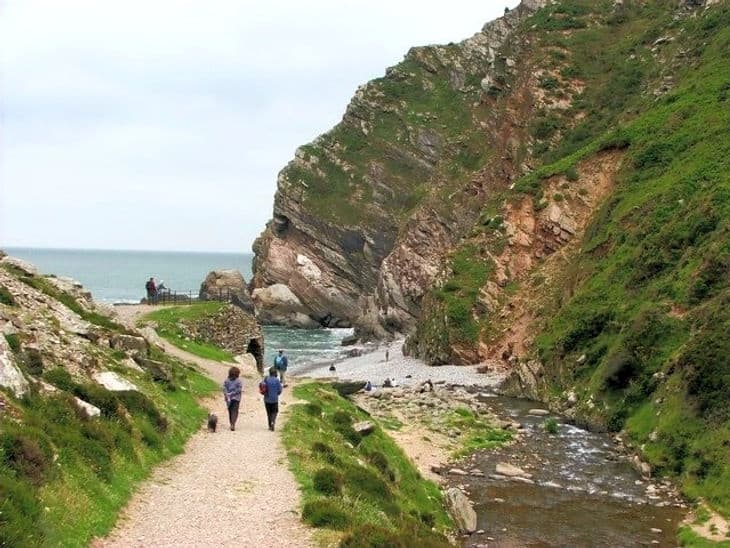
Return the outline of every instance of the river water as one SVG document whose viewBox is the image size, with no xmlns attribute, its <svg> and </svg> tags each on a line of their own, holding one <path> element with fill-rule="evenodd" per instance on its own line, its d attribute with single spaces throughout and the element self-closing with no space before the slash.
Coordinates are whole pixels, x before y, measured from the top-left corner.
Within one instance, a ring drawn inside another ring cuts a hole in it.
<svg viewBox="0 0 730 548">
<path fill-rule="evenodd" d="M 566 423 L 560 424 L 557 435 L 545 432 L 544 417 L 530 416 L 527 411 L 540 405 L 534 402 L 494 396 L 484 399 L 498 416 L 510 418 L 523 425 L 523 437 L 511 446 L 474 455 L 468 466 L 484 471 L 485 477 L 463 477 L 451 482 L 465 486 L 478 514 L 478 527 L 485 533 L 473 535 L 463 542 L 463 546 L 516 547 L 599 547 L 676 546 L 676 530 L 686 512 L 668 484 L 642 478 L 619 451 L 613 439 L 605 434 L 592 433 Z M 501 462 L 513 464 L 532 474 L 532 484 L 495 476 L 495 466 Z"/>
</svg>

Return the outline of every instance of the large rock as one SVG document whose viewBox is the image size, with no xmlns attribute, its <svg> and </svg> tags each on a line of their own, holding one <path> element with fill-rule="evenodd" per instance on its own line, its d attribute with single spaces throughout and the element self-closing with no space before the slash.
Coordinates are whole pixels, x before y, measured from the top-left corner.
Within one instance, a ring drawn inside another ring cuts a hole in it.
<svg viewBox="0 0 730 548">
<path fill-rule="evenodd" d="M 100 372 L 93 375 L 94 380 L 103 386 L 108 390 L 113 391 L 138 391 L 138 387 L 115 372 L 106 371 L 104 372 Z"/>
<path fill-rule="evenodd" d="M 254 306 L 245 281 L 242 275 L 238 270 L 230 269 L 220 270 L 212 271 L 207 275 L 200 288 L 199 295 L 199 300 L 228 301 L 248 312 L 254 314 Z"/>
<path fill-rule="evenodd" d="M 23 375 L 19 368 L 15 364 L 13 354 L 4 336 L 0 336 L 0 387 L 8 388 L 17 396 L 21 396 L 27 392 L 29 387 L 29 383 Z"/>
<path fill-rule="evenodd" d="M 445 494 L 449 509 L 460 531 L 469 534 L 474 533 L 477 529 L 477 515 L 468 497 L 458 488 L 452 487 L 447 490 Z"/>
<path fill-rule="evenodd" d="M 288 327 L 311 328 L 317 327 L 320 325 L 305 313 L 305 309 L 299 299 L 290 288 L 283 284 L 275 284 L 267 287 L 255 289 L 251 295 L 257 311 L 257 319 L 264 324 L 284 325 Z"/>
<path fill-rule="evenodd" d="M 121 334 L 115 334 L 110 341 L 110 346 L 116 350 L 121 350 L 131 355 L 146 355 L 148 350 L 148 343 L 143 337 Z"/>
</svg>

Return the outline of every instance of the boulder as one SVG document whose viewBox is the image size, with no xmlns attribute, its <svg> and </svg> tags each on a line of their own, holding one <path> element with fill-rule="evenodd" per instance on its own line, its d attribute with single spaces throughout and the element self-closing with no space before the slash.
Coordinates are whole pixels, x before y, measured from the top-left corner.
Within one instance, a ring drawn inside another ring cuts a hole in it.
<svg viewBox="0 0 730 548">
<path fill-rule="evenodd" d="M 477 530 L 477 515 L 473 508 L 471 503 L 466 495 L 458 488 L 452 487 L 447 490 L 445 494 L 449 509 L 460 531 L 464 533 L 471 534 Z"/>
<path fill-rule="evenodd" d="M 148 342 L 142 337 L 123 334 L 115 334 L 110 340 L 110 345 L 113 350 L 121 350 L 131 355 L 146 355 L 148 350 Z"/>
<path fill-rule="evenodd" d="M 99 408 L 77 397 L 74 397 L 75 402 L 78 407 L 89 417 L 95 417 L 100 416 L 101 412 Z"/>
<path fill-rule="evenodd" d="M 9 346 L 5 337 L 0 335 L 0 387 L 8 388 L 17 396 L 22 396 L 28 391 L 29 383 L 15 363 L 12 351 Z"/>
<path fill-rule="evenodd" d="M 374 424 L 369 421 L 364 421 L 353 424 L 353 429 L 357 432 L 362 435 L 368 435 L 374 431 Z"/>
<path fill-rule="evenodd" d="M 502 476 L 511 477 L 517 477 L 530 478 L 531 474 L 527 473 L 519 467 L 506 463 L 497 463 L 496 468 L 496 473 Z"/>
<path fill-rule="evenodd" d="M 113 391 L 138 391 L 137 386 L 114 372 L 108 371 L 100 372 L 93 375 L 94 380 L 103 386 L 108 390 Z"/>
<path fill-rule="evenodd" d="M 14 257 L 5 255 L 0 261 L 4 264 L 9 265 L 15 268 L 27 275 L 32 276 L 38 275 L 38 269 L 33 265 L 21 259 Z"/>
<path fill-rule="evenodd" d="M 211 271 L 202 283 L 199 292 L 199 299 L 204 301 L 208 300 L 217 301 L 228 301 L 248 312 L 254 314 L 254 305 L 250 295 L 245 281 L 242 275 L 238 270 L 230 269 Z"/>
<path fill-rule="evenodd" d="M 547 416 L 551 413 L 547 410 L 543 409 L 539 409 L 535 408 L 537 409 L 530 409 L 528 412 L 529 415 L 538 416 Z"/>
<path fill-rule="evenodd" d="M 257 312 L 257 319 L 264 324 L 282 325 L 287 327 L 310 328 L 319 327 L 319 323 L 314 320 L 305 313 L 305 309 L 299 299 L 288 286 L 281 284 L 276 284 L 263 288 L 253 290 L 252 298 Z"/>
</svg>

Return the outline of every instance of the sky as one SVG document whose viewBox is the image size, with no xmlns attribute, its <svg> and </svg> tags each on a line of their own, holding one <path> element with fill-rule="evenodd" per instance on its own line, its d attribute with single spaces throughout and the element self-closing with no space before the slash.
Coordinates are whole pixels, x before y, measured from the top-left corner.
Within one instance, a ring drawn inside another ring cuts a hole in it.
<svg viewBox="0 0 730 548">
<path fill-rule="evenodd" d="M 519 3 L 515 0 L 467 0 L 400 2 L 375 0 L 279 1 L 185 0 L 0 0 L 0 246 L 71 248 L 218 251 L 247 252 L 271 216 L 277 173 L 292 159 L 295 149 L 336 125 L 358 85 L 384 74 L 385 68 L 399 62 L 411 46 L 459 41 L 477 33 L 484 23 Z"/>
</svg>

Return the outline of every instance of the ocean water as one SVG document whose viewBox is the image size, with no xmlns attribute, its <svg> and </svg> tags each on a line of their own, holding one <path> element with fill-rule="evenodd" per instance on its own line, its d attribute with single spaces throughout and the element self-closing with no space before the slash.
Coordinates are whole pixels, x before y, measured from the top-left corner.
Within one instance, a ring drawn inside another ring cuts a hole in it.
<svg viewBox="0 0 730 548">
<path fill-rule="evenodd" d="M 144 283 L 152 276 L 172 290 L 197 295 L 200 285 L 210 271 L 218 269 L 238 269 L 248 282 L 252 274 L 252 254 L 179 252 L 88 250 L 20 248 L 5 248 L 7 253 L 25 260 L 37 266 L 42 273 L 73 277 L 91 291 L 96 301 L 112 304 L 117 303 L 138 303 L 145 294 Z"/>
<path fill-rule="evenodd" d="M 166 286 L 172 290 L 197 295 L 201 283 L 211 270 L 222 269 L 238 269 L 247 281 L 252 277 L 252 254 L 185 252 L 41 249 L 36 248 L 4 248 L 7 253 L 36 265 L 42 273 L 70 277 L 78 281 L 91 292 L 96 301 L 110 304 L 119 303 L 138 303 L 145 294 L 144 284 L 152 275 L 157 281 L 164 280 Z M 264 326 L 265 362 L 267 366 L 273 363 L 275 353 L 281 348 L 287 352 L 293 373 L 301 365 L 337 359 L 343 352 L 340 342 L 342 338 L 352 333 L 351 329 L 323 329 L 309 330 L 291 329 L 274 326 Z"/>
</svg>

